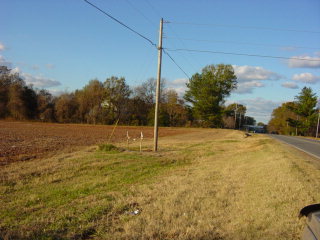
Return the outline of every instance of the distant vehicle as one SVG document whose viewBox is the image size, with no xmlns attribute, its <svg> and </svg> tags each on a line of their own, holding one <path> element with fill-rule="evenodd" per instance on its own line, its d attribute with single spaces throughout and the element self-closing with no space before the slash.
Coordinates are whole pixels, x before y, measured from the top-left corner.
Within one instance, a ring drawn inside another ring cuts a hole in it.
<svg viewBox="0 0 320 240">
<path fill-rule="evenodd" d="M 280 134 L 276 131 L 272 131 L 271 134 L 278 134 L 276 135 Z"/>
</svg>

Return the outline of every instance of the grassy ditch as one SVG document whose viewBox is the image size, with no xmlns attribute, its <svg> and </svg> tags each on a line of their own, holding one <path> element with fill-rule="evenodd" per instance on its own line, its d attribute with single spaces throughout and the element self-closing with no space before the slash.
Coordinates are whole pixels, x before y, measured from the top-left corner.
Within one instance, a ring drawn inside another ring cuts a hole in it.
<svg viewBox="0 0 320 240">
<path fill-rule="evenodd" d="M 303 206 L 320 201 L 320 172 L 307 155 L 302 154 L 263 135 L 244 138 L 242 133 L 235 131 L 200 129 L 189 134 L 178 135 L 160 139 L 160 153 L 120 151 L 116 148 L 108 146 L 96 151 L 89 150 L 75 153 L 70 156 L 60 156 L 45 160 L 34 160 L 29 162 L 12 164 L 1 169 L 0 201 L 0 228 L 0 238 L 17 239 L 242 239 L 299 239 L 305 221 L 297 218 L 298 212 Z"/>
</svg>

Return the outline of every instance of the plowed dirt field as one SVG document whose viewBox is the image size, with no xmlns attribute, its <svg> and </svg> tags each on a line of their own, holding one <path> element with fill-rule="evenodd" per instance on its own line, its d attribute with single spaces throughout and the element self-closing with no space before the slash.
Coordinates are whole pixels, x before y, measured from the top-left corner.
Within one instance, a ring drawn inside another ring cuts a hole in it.
<svg viewBox="0 0 320 240">
<path fill-rule="evenodd" d="M 99 125 L 73 124 L 59 124 L 49 123 L 27 122 L 16 122 L 0 121 L 0 165 L 5 165 L 11 162 L 18 161 L 24 161 L 36 158 L 41 158 L 53 155 L 63 151 L 68 152 L 74 151 L 82 147 L 87 146 L 95 145 L 100 143 L 107 142 L 114 127 L 113 126 Z M 114 142 L 125 142 L 127 131 L 128 131 L 131 138 L 139 138 L 141 130 L 142 131 L 145 139 L 152 138 L 153 136 L 153 127 L 118 126 L 115 131 L 111 141 Z M 159 133 L 160 137 L 186 133 L 189 129 L 175 128 L 160 128 Z"/>
</svg>

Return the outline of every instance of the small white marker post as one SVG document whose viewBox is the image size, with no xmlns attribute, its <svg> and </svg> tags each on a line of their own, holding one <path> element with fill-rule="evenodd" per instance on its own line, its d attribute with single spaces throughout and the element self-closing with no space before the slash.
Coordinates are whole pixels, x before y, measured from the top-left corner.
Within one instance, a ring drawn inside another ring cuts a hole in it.
<svg viewBox="0 0 320 240">
<path fill-rule="evenodd" d="M 127 132 L 127 147 L 129 150 L 129 141 L 130 137 L 128 131 Z"/>
<path fill-rule="evenodd" d="M 142 152 L 142 146 L 143 134 L 141 130 L 140 141 L 140 152 Z"/>
</svg>

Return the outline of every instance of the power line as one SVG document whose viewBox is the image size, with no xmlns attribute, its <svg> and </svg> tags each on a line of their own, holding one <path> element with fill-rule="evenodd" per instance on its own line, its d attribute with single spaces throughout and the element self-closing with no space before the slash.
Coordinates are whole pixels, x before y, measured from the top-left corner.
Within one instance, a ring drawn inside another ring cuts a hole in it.
<svg viewBox="0 0 320 240">
<path fill-rule="evenodd" d="M 162 48 L 163 51 L 171 60 L 184 74 L 189 80 L 191 78 L 188 75 L 179 65 L 168 52 L 165 51 L 165 48 Z M 145 0 L 145 1 L 150 7 L 155 14 L 157 14 L 160 18 L 161 16 L 161 15 L 159 11 L 151 4 L 149 0 Z M 189 63 L 191 65 L 189 61 L 182 55 Z M 170 26 L 169 24 L 169 28 L 170 27 L 172 31 L 174 31 Z M 183 45 L 182 41 L 181 42 Z"/>
<path fill-rule="evenodd" d="M 124 0 L 136 11 L 144 18 L 154 27 L 155 25 L 156 24 L 141 11 L 140 10 L 140 9 L 135 7 L 129 0 Z"/>
<path fill-rule="evenodd" d="M 246 42 L 227 41 L 217 40 L 210 40 L 200 39 L 186 38 L 168 37 L 167 36 L 164 38 L 171 39 L 177 39 L 189 41 L 206 42 L 224 43 L 236 44 L 249 45 L 263 46 L 272 47 L 281 47 L 285 48 L 288 47 L 295 48 L 312 49 L 319 50 L 320 48 L 300 46 L 289 46 L 273 44 L 254 43 Z"/>
<path fill-rule="evenodd" d="M 252 54 L 242 53 L 226 52 L 218 51 L 204 50 L 186 49 L 181 49 L 183 48 L 177 49 L 172 49 L 164 48 L 168 51 L 181 51 L 192 52 L 211 53 L 217 54 L 232 55 L 244 56 L 255 57 L 268 58 L 283 59 L 287 59 L 309 61 L 319 61 L 320 63 L 320 58 L 318 59 L 311 59 L 294 57 L 290 57 L 276 56 L 264 55 Z"/>
<path fill-rule="evenodd" d="M 261 27 L 251 26 L 233 25 L 229 25 L 215 24 L 201 23 L 183 22 L 169 22 L 173 24 L 185 25 L 189 25 L 204 26 L 222 27 L 229 28 L 239 28 L 244 29 L 261 30 L 280 31 L 296 32 L 315 33 L 320 33 L 320 31 L 306 30 L 287 29 L 283 28 L 275 28 Z"/>
<path fill-rule="evenodd" d="M 87 3 L 98 10 L 102 13 L 118 23 L 131 31 L 147 41 L 152 45 L 156 47 L 158 46 L 154 43 L 148 38 L 136 31 L 119 20 L 109 14 L 100 8 L 93 4 L 87 0 L 83 0 Z"/>
<path fill-rule="evenodd" d="M 170 54 L 166 51 L 165 50 L 163 47 L 163 51 L 173 62 L 185 75 L 189 80 L 190 78 L 186 72 L 180 67 Z"/>
<path fill-rule="evenodd" d="M 157 9 L 147 0 L 144 1 L 147 2 L 147 3 L 156 14 L 160 17 L 161 17 L 161 13 L 160 15 L 159 11 L 157 11 Z"/>
<path fill-rule="evenodd" d="M 171 29 L 173 33 L 176 37 L 176 39 L 178 39 L 182 45 L 182 46 L 186 48 L 186 46 L 182 40 L 170 25 L 168 25 L 170 29 Z M 186 55 L 181 55 L 189 64 L 194 70 L 196 69 L 192 63 L 184 56 Z M 173 41 L 172 43 L 175 48 L 177 47 L 175 45 Z M 170 39 L 170 37 L 168 38 L 169 37 L 165 37 L 163 38 Z"/>
</svg>

